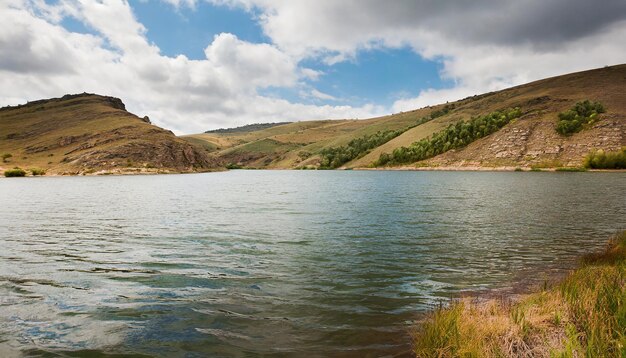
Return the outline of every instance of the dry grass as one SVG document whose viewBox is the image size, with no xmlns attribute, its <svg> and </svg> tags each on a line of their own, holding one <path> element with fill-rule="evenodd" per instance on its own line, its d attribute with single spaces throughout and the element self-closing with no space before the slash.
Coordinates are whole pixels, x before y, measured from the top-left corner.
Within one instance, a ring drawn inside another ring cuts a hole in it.
<svg viewBox="0 0 626 358">
<path fill-rule="evenodd" d="M 520 107 L 526 115 L 497 132 L 460 149 L 450 151 L 432 159 L 423 165 L 434 166 L 472 166 L 487 167 L 510 166 L 528 167 L 533 166 L 550 168 L 580 166 L 590 148 L 601 148 L 605 150 L 614 150 L 626 145 L 626 100 L 622 78 L 626 75 L 626 64 L 551 78 L 481 96 L 472 97 L 451 103 L 455 106 L 453 111 L 432 121 L 411 129 L 388 142 L 372 150 L 366 155 L 344 165 L 349 168 L 365 168 L 378 159 L 381 153 L 390 153 L 395 149 L 427 137 L 453 123 L 506 108 Z M 219 156 L 231 154 L 230 148 L 241 147 L 251 160 L 242 164 L 270 168 L 294 168 L 308 165 L 315 166 L 319 159 L 321 149 L 346 145 L 350 140 L 381 131 L 403 129 L 446 105 L 441 105 L 364 120 L 351 119 L 332 121 L 325 120 L 296 122 L 251 132 L 232 134 L 209 133 L 189 136 L 221 148 L 213 153 Z M 565 139 L 556 132 L 557 114 L 569 108 L 580 99 L 592 99 L 606 104 L 607 112 L 594 127 Z M 281 155 L 265 155 L 244 144 L 270 138 L 284 145 L 275 151 Z M 297 154 L 303 150 L 313 155 L 304 162 Z"/>
<path fill-rule="evenodd" d="M 176 137 L 172 133 L 145 122 L 138 117 L 124 110 L 121 101 L 117 103 L 114 99 L 96 95 L 83 94 L 56 99 L 40 101 L 17 107 L 0 108 L 0 153 L 3 153 L 3 162 L 0 162 L 0 172 L 16 166 L 40 169 L 36 172 L 46 171 L 50 174 L 73 173 L 85 173 L 91 170 L 96 170 L 125 167 L 129 158 L 139 169 L 149 165 L 159 167 L 162 162 L 164 169 L 174 169 L 180 162 L 172 163 L 171 157 L 184 157 L 178 150 L 187 149 L 187 156 L 203 157 L 208 162 L 205 152 L 195 147 L 191 148 L 188 142 Z"/>
<path fill-rule="evenodd" d="M 553 288 L 525 296 L 517 301 L 499 300 L 478 301 L 474 299 L 463 299 L 436 310 L 414 332 L 414 353 L 419 357 L 626 357 L 626 231 L 611 240 L 604 252 L 586 256 L 578 269 Z"/>
</svg>

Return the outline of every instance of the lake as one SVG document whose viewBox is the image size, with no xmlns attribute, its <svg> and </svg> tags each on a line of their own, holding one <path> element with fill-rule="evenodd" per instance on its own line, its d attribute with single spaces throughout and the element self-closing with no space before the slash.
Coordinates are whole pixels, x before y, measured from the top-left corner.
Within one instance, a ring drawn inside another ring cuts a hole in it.
<svg viewBox="0 0 626 358">
<path fill-rule="evenodd" d="M 357 357 L 401 354 L 410 348 L 407 334 L 420 314 L 443 301 L 467 293 L 537 283 L 571 267 L 581 254 L 601 248 L 611 234 L 626 227 L 626 175 L 618 173 L 439 172 L 343 171 L 240 171 L 186 175 L 21 178 L 0 180 L 0 354 L 4 356 L 72 353 L 87 356 L 99 353 L 178 357 L 306 356 Z"/>
</svg>

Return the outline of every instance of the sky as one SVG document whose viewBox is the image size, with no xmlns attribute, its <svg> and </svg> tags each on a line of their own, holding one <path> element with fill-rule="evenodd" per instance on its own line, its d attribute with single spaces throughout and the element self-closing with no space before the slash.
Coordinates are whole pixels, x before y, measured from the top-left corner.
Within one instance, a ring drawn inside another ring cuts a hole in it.
<svg viewBox="0 0 626 358">
<path fill-rule="evenodd" d="M 140 116 L 148 115 L 154 124 L 185 134 L 255 123 L 324 119 L 365 118 L 400 112 L 500 89 L 551 76 L 626 62 L 626 0 L 393 0 L 0 0 L 0 106 L 75 93 L 89 92 L 122 98 L 128 110 Z"/>
</svg>

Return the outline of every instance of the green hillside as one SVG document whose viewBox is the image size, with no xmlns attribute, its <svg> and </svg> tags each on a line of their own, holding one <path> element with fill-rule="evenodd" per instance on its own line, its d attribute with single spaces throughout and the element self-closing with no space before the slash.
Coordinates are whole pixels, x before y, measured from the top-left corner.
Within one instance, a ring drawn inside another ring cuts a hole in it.
<svg viewBox="0 0 626 358">
<path fill-rule="evenodd" d="M 340 168 L 362 168 L 375 166 L 382 154 L 393 155 L 394 151 L 435 135 L 449 126 L 512 108 L 520 108 L 520 116 L 488 133 L 484 132 L 459 146 L 450 145 L 443 153 L 414 162 L 390 162 L 383 166 L 408 168 L 425 167 L 439 168 L 552 167 L 576 167 L 582 165 L 588 153 L 595 150 L 618 151 L 626 145 L 626 65 L 619 65 L 550 78 L 496 92 L 473 96 L 458 101 L 367 120 L 308 121 L 291 123 L 243 133 L 204 133 L 184 137 L 195 143 L 208 143 L 214 155 L 227 163 L 235 163 L 245 167 L 264 168 L 326 168 L 328 153 L 351 153 L 341 157 L 352 160 L 341 164 Z M 563 133 L 558 130 L 559 114 L 574 108 L 577 102 L 587 100 L 600 103 L 606 110 L 574 133 Z M 371 137 L 396 132 L 384 143 L 375 142 Z M 376 146 L 362 145 L 368 141 Z"/>
</svg>

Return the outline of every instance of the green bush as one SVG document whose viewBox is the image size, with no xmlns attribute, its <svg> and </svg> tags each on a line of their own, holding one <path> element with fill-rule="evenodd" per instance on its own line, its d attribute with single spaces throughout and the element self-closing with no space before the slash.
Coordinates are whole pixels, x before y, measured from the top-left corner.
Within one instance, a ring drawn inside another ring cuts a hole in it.
<svg viewBox="0 0 626 358">
<path fill-rule="evenodd" d="M 345 146 L 326 148 L 320 152 L 321 157 L 320 168 L 323 169 L 332 169 L 337 168 L 346 163 L 367 153 L 372 149 L 377 147 L 385 143 L 403 133 L 406 130 L 388 130 L 386 131 L 379 131 L 376 133 L 371 135 L 367 135 L 352 140 Z"/>
<path fill-rule="evenodd" d="M 559 113 L 557 126 L 556 128 L 557 132 L 563 135 L 569 135 L 581 131 L 585 125 L 593 124 L 597 119 L 599 114 L 605 112 L 605 109 L 601 103 L 597 102 L 591 102 L 588 100 L 578 102 L 569 110 L 565 112 Z"/>
<path fill-rule="evenodd" d="M 231 169 L 241 169 L 244 168 L 240 165 L 235 163 L 227 163 L 225 167 L 230 170 Z"/>
<path fill-rule="evenodd" d="M 350 141 L 346 146 L 334 147 L 323 149 L 320 153 L 321 156 L 320 169 L 332 169 L 337 168 L 346 163 L 354 159 L 359 158 L 367 154 L 371 150 L 387 142 L 400 135 L 408 130 L 445 115 L 451 112 L 454 108 L 454 104 L 446 104 L 443 108 L 433 111 L 430 114 L 419 119 L 413 124 L 403 129 L 395 130 L 379 131 L 372 135 L 367 135 Z"/>
<path fill-rule="evenodd" d="M 298 153 L 298 157 L 302 160 L 306 160 L 313 154 L 307 151 L 301 151 Z"/>
<path fill-rule="evenodd" d="M 452 124 L 445 129 L 436 133 L 432 136 L 413 143 L 408 147 L 404 147 L 396 148 L 391 154 L 383 153 L 373 165 L 380 166 L 390 164 L 400 164 L 411 163 L 430 158 L 443 153 L 449 150 L 462 147 L 478 139 L 495 132 L 513 120 L 521 116 L 521 110 L 518 108 L 503 111 L 497 111 L 481 117 L 473 118 L 467 122 L 460 121 L 455 124 Z"/>
<path fill-rule="evenodd" d="M 7 163 L 6 162 L 8 161 L 6 160 L 12 157 L 12 154 L 8 153 L 6 153 L 2 155 L 2 158 L 3 162 Z"/>
<path fill-rule="evenodd" d="M 33 176 L 41 176 L 46 174 L 46 170 L 41 168 L 32 168 L 30 169 L 29 169 Z"/>
<path fill-rule="evenodd" d="M 23 177 L 26 175 L 26 171 L 22 170 L 24 169 L 17 168 L 13 168 L 15 169 L 10 169 L 5 171 L 4 174 L 5 177 Z"/>
<path fill-rule="evenodd" d="M 623 147 L 620 151 L 614 152 L 605 152 L 602 150 L 593 151 L 589 153 L 585 159 L 584 164 L 585 168 L 598 169 L 626 169 L 626 147 Z"/>
</svg>

